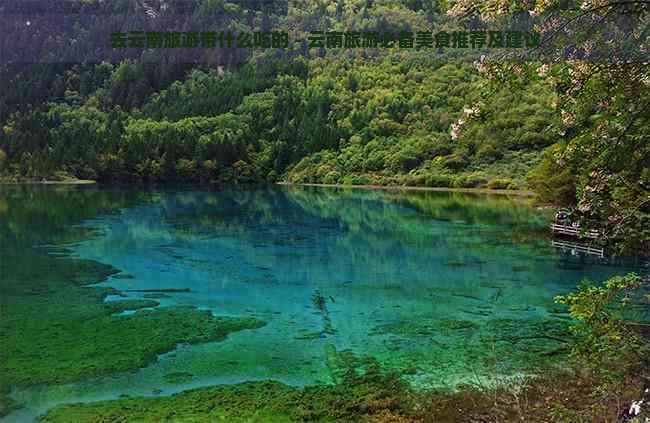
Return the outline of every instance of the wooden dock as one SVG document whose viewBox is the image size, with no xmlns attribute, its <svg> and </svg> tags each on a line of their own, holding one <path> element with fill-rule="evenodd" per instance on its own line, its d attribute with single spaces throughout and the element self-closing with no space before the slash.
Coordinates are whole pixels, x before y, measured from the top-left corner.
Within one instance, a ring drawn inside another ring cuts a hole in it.
<svg viewBox="0 0 650 423">
<path fill-rule="evenodd" d="M 599 239 L 600 233 L 595 230 L 590 230 L 584 231 L 580 228 L 577 228 L 572 226 L 553 223 L 549 226 L 554 234 L 558 234 L 571 236 L 579 238 Z"/>
</svg>

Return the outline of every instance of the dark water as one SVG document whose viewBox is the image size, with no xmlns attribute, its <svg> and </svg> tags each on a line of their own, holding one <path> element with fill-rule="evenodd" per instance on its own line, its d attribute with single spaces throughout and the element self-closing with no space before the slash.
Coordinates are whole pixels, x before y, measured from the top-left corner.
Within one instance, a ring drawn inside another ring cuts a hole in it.
<svg viewBox="0 0 650 423">
<path fill-rule="evenodd" d="M 440 192 L 397 192 L 311 188 L 273 188 L 210 190 L 190 188 L 141 191 L 123 188 L 85 188 L 3 187 L 0 193 L 0 252 L 49 245 L 66 246 L 68 255 L 112 265 L 124 272 L 99 285 L 120 289 L 131 298 L 144 298 L 148 293 L 127 290 L 178 289 L 190 292 L 169 292 L 157 299 L 162 307 L 187 303 L 221 316 L 252 316 L 268 322 L 263 328 L 232 333 L 226 341 L 189 346 L 182 345 L 141 370 L 63 385 L 15 389 L 12 396 L 27 405 L 6 420 L 21 420 L 40 413 L 55 404 L 116 397 L 121 394 L 143 395 L 162 394 L 210 384 L 272 379 L 295 385 L 332 382 L 332 353 L 343 351 L 375 358 L 381 365 L 399 372 L 416 388 L 452 387 L 462 382 L 475 383 L 533 373 L 539 364 L 552 362 L 553 351 L 560 350 L 568 318 L 552 298 L 573 289 L 583 277 L 600 282 L 611 275 L 628 273 L 633 267 L 558 251 L 551 246 L 545 231 L 549 216 L 532 208 L 525 199 Z M 192 374 L 191 378 L 172 382 L 164 376 L 174 372 Z"/>
</svg>

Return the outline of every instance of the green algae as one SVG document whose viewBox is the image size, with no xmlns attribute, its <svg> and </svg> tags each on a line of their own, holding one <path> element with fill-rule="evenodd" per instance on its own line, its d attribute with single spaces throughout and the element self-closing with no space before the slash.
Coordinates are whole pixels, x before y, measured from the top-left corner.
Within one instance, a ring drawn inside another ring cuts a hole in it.
<svg viewBox="0 0 650 423">
<path fill-rule="evenodd" d="M 438 321 L 439 328 L 443 331 L 471 330 L 474 330 L 478 328 L 478 325 L 476 323 L 466 320 L 445 319 Z"/>
<path fill-rule="evenodd" d="M 4 291 L 0 329 L 3 345 L 0 349 L 0 387 L 4 397 L 0 402 L 0 412 L 6 413 L 13 405 L 6 397 L 10 387 L 67 383 L 90 377 L 126 371 L 147 365 L 160 354 L 171 350 L 180 343 L 196 343 L 222 340 L 231 332 L 264 326 L 262 321 L 252 318 L 215 317 L 208 311 L 202 311 L 190 306 L 181 306 L 137 311 L 133 314 L 124 316 L 114 314 L 120 311 L 156 307 L 157 301 L 133 299 L 104 302 L 105 296 L 116 293 L 114 289 L 87 287 L 82 284 L 99 282 L 115 270 L 93 262 L 30 256 L 30 265 L 19 271 L 8 268 L 13 260 L 3 261 L 2 268 Z"/>
<path fill-rule="evenodd" d="M 153 299 L 170 298 L 170 296 L 164 293 L 147 293 L 142 296 L 142 298 L 149 299 Z"/>
<path fill-rule="evenodd" d="M 195 376 L 191 373 L 187 372 L 173 372 L 165 375 L 164 377 L 167 383 L 176 384 L 178 383 L 187 381 L 193 378 Z"/>
<path fill-rule="evenodd" d="M 122 273 L 111 276 L 114 279 L 134 279 L 136 278 L 132 275 L 128 274 L 120 274 Z"/>
<path fill-rule="evenodd" d="M 190 288 L 169 288 L 165 289 L 134 289 L 124 290 L 124 292 L 148 293 L 187 293 L 191 292 Z"/>
<path fill-rule="evenodd" d="M 212 421 L 235 422 L 288 422 L 292 420 L 288 410 L 288 403 L 298 400 L 298 391 L 276 382 L 262 382 L 207 388 L 188 391 L 169 397 L 143 398 L 124 398 L 112 401 L 83 404 L 76 404 L 57 407 L 39 420 L 43 422 L 78 422 L 123 421 L 154 422 L 181 420 L 185 422 L 205 422 Z"/>
<path fill-rule="evenodd" d="M 377 326 L 371 333 L 375 335 L 390 334 L 410 337 L 415 336 L 432 336 L 437 334 L 448 335 L 454 332 L 461 331 L 461 332 L 474 331 L 480 326 L 476 323 L 466 320 L 442 319 L 418 319 L 411 321 L 407 321 Z"/>
<path fill-rule="evenodd" d="M 126 300 L 110 301 L 105 304 L 115 313 L 120 313 L 118 312 L 137 310 L 147 308 L 152 308 L 156 307 L 160 304 L 156 301 L 144 299 L 130 299 Z"/>
<path fill-rule="evenodd" d="M 11 388 L 47 384 L 63 384 L 97 376 L 132 370 L 149 364 L 160 354 L 171 350 L 181 343 L 196 343 L 222 340 L 230 333 L 241 330 L 260 328 L 265 322 L 252 318 L 216 317 L 209 312 L 190 307 L 173 307 L 142 310 L 160 305 L 156 300 L 130 298 L 117 301 L 104 301 L 108 295 L 127 296 L 111 287 L 89 287 L 121 272 L 117 269 L 98 262 L 68 257 L 70 250 L 56 245 L 72 243 L 93 234 L 93 229 L 80 227 L 73 224 L 101 213 L 110 213 L 127 205 L 133 200 L 142 201 L 147 198 L 125 194 L 123 198 L 114 193 L 69 189 L 52 191 L 30 190 L 30 201 L 24 201 L 24 188 L 18 187 L 0 193 L 6 199 L 8 206 L 0 220 L 0 246 L 12 246 L 1 250 L 0 271 L 0 369 L 0 417 L 19 406 L 9 396 Z M 132 315 L 118 315 L 127 310 L 137 310 Z M 29 230 L 35 225 L 43 228 L 42 232 Z"/>
<path fill-rule="evenodd" d="M 409 415 L 413 407 L 410 392 L 405 382 L 394 373 L 384 371 L 373 358 L 358 357 L 348 351 L 339 352 L 332 346 L 327 346 L 333 370 L 340 375 L 334 385 L 320 385 L 297 388 L 273 381 L 249 382 L 231 385 L 222 385 L 185 391 L 171 396 L 139 398 L 122 398 L 115 400 L 57 406 L 40 418 L 40 422 L 76 422 L 127 421 L 149 422 L 170 421 L 197 422 L 292 422 L 296 421 L 325 422 L 357 421 L 367 416 L 393 414 Z"/>
<path fill-rule="evenodd" d="M 360 376 L 381 369 L 379 362 L 375 358 L 366 355 L 358 356 L 349 350 L 337 350 L 333 344 L 327 344 L 325 347 L 325 355 L 326 363 L 332 379 L 336 384 L 341 384 L 352 377 Z"/>
</svg>

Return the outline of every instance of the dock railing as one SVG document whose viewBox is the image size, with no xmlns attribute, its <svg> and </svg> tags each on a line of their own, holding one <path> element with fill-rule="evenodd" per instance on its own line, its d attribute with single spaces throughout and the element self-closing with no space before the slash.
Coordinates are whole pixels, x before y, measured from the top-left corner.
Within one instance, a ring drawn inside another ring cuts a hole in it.
<svg viewBox="0 0 650 423">
<path fill-rule="evenodd" d="M 551 242 L 551 246 L 558 248 L 568 251 L 584 253 L 597 256 L 601 258 L 605 257 L 603 248 L 597 248 L 585 245 L 577 244 L 568 242 L 553 240 Z"/>
<path fill-rule="evenodd" d="M 553 233 L 572 236 L 580 238 L 586 238 L 595 239 L 599 238 L 600 234 L 597 230 L 590 230 L 584 231 L 580 228 L 577 228 L 572 226 L 553 223 L 550 226 Z"/>
</svg>

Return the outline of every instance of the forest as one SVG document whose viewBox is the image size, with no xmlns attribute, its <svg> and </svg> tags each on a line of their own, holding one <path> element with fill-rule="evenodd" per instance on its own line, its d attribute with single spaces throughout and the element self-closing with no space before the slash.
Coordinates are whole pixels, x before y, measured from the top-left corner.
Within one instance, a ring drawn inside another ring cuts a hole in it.
<svg viewBox="0 0 650 423">
<path fill-rule="evenodd" d="M 394 50 L 359 61 L 323 51 L 271 59 L 254 55 L 234 61 L 224 57 L 222 63 L 149 62 L 137 57 L 114 63 L 3 63 L 0 67 L 0 178 L 6 182 L 87 179 L 103 182 L 142 183 L 180 182 L 226 184 L 275 182 L 533 190 L 541 202 L 572 208 L 585 225 L 604 231 L 606 242 L 625 252 L 650 250 L 650 167 L 648 66 L 643 63 L 532 62 L 489 64 L 456 60 L 421 60 L 427 52 Z M 342 16 L 360 17 L 365 28 L 416 28 L 428 14 L 460 15 L 550 12 L 579 9 L 579 5 L 550 2 L 393 1 L 347 0 L 316 2 L 198 0 L 194 1 L 128 2 L 71 1 L 54 4 L 68 12 L 143 14 L 152 8 L 167 14 L 272 13 L 287 21 L 297 16 L 318 11 L 343 31 L 360 23 Z M 647 17 L 647 3 L 594 5 L 599 14 L 626 13 Z M 0 13 L 31 13 L 38 3 L 4 2 Z M 52 50 L 66 52 L 66 43 L 53 41 Z M 85 31 L 78 31 L 76 42 L 84 44 Z M 631 33 L 627 35 L 645 42 L 644 34 Z"/>
</svg>

